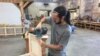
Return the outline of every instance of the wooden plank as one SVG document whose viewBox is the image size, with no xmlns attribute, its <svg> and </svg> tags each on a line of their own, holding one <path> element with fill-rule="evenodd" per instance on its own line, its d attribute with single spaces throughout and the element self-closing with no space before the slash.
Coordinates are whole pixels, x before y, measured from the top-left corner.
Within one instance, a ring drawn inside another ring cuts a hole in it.
<svg viewBox="0 0 100 56">
<path fill-rule="evenodd" d="M 42 46 L 42 56 L 46 56 L 46 47 L 44 46 Z M 46 43 L 47 38 L 48 40 L 48 35 L 44 35 L 42 38 L 42 40 Z"/>
<path fill-rule="evenodd" d="M 22 56 L 30 56 L 30 53 L 25 53 L 27 54 L 19 55 Z"/>
<path fill-rule="evenodd" d="M 28 40 L 26 42 L 28 43 L 25 45 L 29 45 L 27 46 L 29 53 L 28 51 L 29 55 L 30 56 L 42 56 L 42 51 L 41 46 L 38 41 L 38 40 L 34 35 L 27 32 L 26 31 L 25 38 Z M 24 56 L 25 56 L 25 55 L 24 54 Z"/>
<path fill-rule="evenodd" d="M 35 38 L 37 37 L 32 34 L 31 33 L 29 39 L 30 43 L 29 48 L 32 49 L 28 52 L 30 52 L 32 56 L 34 55 L 37 56 L 42 56 L 42 50 L 37 38 Z"/>
</svg>

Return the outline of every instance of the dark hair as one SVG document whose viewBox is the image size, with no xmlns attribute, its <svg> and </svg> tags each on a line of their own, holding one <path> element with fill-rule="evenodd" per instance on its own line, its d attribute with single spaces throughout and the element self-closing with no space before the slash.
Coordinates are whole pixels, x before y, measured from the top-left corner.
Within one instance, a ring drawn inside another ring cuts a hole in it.
<svg viewBox="0 0 100 56">
<path fill-rule="evenodd" d="M 67 24 L 71 25 L 70 16 L 70 11 L 67 11 L 64 19 L 65 20 Z"/>
<path fill-rule="evenodd" d="M 65 7 L 63 6 L 59 6 L 57 7 L 53 10 L 59 13 L 58 16 L 60 19 L 61 22 L 61 19 L 64 15 L 64 19 L 67 24 L 71 25 L 70 18 L 70 11 L 67 11 Z"/>
</svg>

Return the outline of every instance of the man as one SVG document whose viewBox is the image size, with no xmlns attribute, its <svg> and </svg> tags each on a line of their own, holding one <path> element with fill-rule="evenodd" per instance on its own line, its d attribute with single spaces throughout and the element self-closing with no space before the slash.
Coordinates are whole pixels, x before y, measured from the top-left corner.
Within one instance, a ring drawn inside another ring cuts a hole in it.
<svg viewBox="0 0 100 56">
<path fill-rule="evenodd" d="M 71 26 L 70 19 L 70 12 L 66 10 L 66 8 L 62 6 L 57 6 L 59 7 L 56 7 L 53 11 L 51 15 L 53 15 L 49 18 L 43 18 L 39 24 L 38 24 L 37 28 L 41 26 L 42 22 L 46 21 L 47 23 L 51 25 L 51 40 L 50 44 L 47 44 L 42 41 L 41 39 L 40 43 L 41 41 L 41 45 L 43 45 L 47 48 L 49 48 L 48 56 L 67 56 L 66 53 L 66 47 L 68 43 L 69 38 L 71 33 L 71 31 L 70 24 Z"/>
</svg>

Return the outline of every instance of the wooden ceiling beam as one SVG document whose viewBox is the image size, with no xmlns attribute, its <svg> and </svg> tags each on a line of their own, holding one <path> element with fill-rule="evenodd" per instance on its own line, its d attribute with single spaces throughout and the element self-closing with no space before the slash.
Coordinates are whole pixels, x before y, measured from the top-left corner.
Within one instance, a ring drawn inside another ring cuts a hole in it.
<svg viewBox="0 0 100 56">
<path fill-rule="evenodd" d="M 0 2 L 7 2 L 16 3 L 20 3 L 21 1 L 25 2 L 28 1 L 32 1 L 30 0 L 0 0 Z"/>
<path fill-rule="evenodd" d="M 31 5 L 33 2 L 34 1 L 28 1 L 24 3 L 23 7 L 24 9 Z"/>
<path fill-rule="evenodd" d="M 19 3 L 21 1 L 19 0 L 0 0 L 0 2 L 8 2 L 15 3 Z"/>
</svg>

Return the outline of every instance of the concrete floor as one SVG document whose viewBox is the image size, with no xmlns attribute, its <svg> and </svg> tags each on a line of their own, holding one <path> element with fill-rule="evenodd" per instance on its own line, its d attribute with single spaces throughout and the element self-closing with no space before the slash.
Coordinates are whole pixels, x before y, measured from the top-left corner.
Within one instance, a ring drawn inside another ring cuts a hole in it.
<svg viewBox="0 0 100 56">
<path fill-rule="evenodd" d="M 67 51 L 68 56 L 100 56 L 100 32 L 90 30 L 84 29 L 77 29 L 71 36 L 69 40 L 68 46 L 67 49 L 66 53 Z M 50 37 L 47 41 L 47 44 L 50 40 Z M 48 33 L 49 37 L 50 35 L 50 31 Z M 48 27 L 49 29 L 50 30 L 50 27 Z"/>
<path fill-rule="evenodd" d="M 20 38 L 23 36 L 8 36 L 4 37 L 0 37 L 0 56 L 17 56 L 21 55 L 25 53 L 25 42 L 23 38 Z"/>
<path fill-rule="evenodd" d="M 81 29 L 77 29 L 77 31 L 73 34 L 72 35 L 70 38 L 67 49 L 68 56 L 100 56 L 100 32 L 90 31 L 92 30 Z M 0 56 L 18 56 L 25 53 L 25 42 L 23 38 L 20 37 L 22 36 L 8 36 L 6 37 L 0 37 Z M 49 37 L 50 35 L 50 30 L 48 33 Z M 49 38 L 49 40 L 48 43 L 50 40 Z"/>
<path fill-rule="evenodd" d="M 70 39 L 68 45 L 68 49 L 67 47 L 68 51 L 68 56 L 100 56 L 100 32 L 91 31 L 91 30 L 82 29 L 78 29 L 74 34 L 73 33 Z"/>
</svg>

